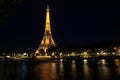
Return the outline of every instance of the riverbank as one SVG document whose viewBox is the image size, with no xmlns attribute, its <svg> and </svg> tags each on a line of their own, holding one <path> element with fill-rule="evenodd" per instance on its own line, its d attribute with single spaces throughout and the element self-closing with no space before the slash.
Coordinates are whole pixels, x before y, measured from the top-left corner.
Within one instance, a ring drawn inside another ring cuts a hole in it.
<svg viewBox="0 0 120 80">
<path fill-rule="evenodd" d="M 44 56 L 37 56 L 39 57 L 31 58 L 18 58 L 20 57 L 14 58 L 5 58 L 7 57 L 3 58 L 5 57 L 0 58 L 0 61 L 4 61 L 8 60 L 8 61 L 10 60 L 21 61 L 19 60 L 24 61 L 58 61 L 62 60 L 60 61 L 65 60 L 77 60 L 90 59 L 94 60 L 105 59 L 111 60 L 112 59 L 120 59 L 120 56 L 99 56 L 85 57 L 58 57 Z"/>
</svg>

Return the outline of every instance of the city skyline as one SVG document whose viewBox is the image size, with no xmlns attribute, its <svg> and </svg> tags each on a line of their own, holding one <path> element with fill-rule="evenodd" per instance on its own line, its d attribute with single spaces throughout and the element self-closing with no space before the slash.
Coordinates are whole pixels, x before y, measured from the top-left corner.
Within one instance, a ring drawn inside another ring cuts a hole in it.
<svg viewBox="0 0 120 80">
<path fill-rule="evenodd" d="M 0 47 L 2 51 L 9 50 L 7 51 L 13 50 L 14 52 L 14 49 L 20 51 L 32 51 L 36 50 L 42 38 L 44 31 L 46 4 L 49 3 L 51 10 L 51 18 L 52 16 L 51 22 L 53 37 L 58 45 L 88 45 L 100 42 L 109 41 L 120 41 L 120 39 L 119 34 L 120 36 L 119 25 L 120 27 L 119 20 L 120 16 L 119 14 L 120 12 L 118 11 L 120 7 L 116 2 L 107 1 L 107 0 L 99 2 L 97 1 L 82 1 L 78 2 L 70 1 L 68 2 L 63 0 L 59 1 L 54 1 L 37 0 L 33 1 L 31 0 L 27 1 L 22 1 L 18 0 L 18 2 L 14 2 L 14 4 L 10 3 L 1 3 L 0 5 L 4 6 L 3 7 L 0 13 L 0 17 L 2 17 L 0 20 L 0 34 L 1 38 L 0 42 L 1 46 Z"/>
</svg>

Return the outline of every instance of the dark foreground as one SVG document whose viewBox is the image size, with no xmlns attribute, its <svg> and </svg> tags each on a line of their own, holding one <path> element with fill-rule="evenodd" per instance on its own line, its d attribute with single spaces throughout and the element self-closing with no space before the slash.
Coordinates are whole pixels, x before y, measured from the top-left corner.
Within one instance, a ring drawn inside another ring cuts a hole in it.
<svg viewBox="0 0 120 80">
<path fill-rule="evenodd" d="M 0 80 L 119 80 L 120 78 L 120 59 L 101 59 L 97 60 L 93 59 L 82 59 L 80 60 L 67 60 L 49 61 L 35 61 L 19 60 L 15 61 L 11 60 L 0 61 Z"/>
</svg>

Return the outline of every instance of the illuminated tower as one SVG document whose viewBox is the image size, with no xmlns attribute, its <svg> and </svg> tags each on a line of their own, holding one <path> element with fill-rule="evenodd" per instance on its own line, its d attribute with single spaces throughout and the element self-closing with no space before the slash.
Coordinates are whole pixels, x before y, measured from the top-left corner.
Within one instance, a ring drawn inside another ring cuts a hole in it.
<svg viewBox="0 0 120 80">
<path fill-rule="evenodd" d="M 43 50 L 45 54 L 47 50 L 47 49 L 51 47 L 51 46 L 55 46 L 56 45 L 52 37 L 51 29 L 50 22 L 50 10 L 48 5 L 47 4 L 46 15 L 46 21 L 44 35 L 40 45 L 39 46 L 36 52 L 34 53 L 41 53 L 39 52 Z"/>
</svg>

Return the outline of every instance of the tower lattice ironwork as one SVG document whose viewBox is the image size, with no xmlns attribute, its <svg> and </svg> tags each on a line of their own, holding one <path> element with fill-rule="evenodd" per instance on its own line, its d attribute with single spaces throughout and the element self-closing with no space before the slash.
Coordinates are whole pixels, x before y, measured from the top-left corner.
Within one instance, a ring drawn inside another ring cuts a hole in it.
<svg viewBox="0 0 120 80">
<path fill-rule="evenodd" d="M 41 50 L 42 51 L 45 53 L 46 53 L 47 49 L 51 47 L 52 46 L 56 46 L 56 45 L 53 39 L 51 31 L 50 20 L 50 12 L 49 5 L 47 5 L 46 14 L 46 18 L 45 29 L 43 37 L 41 42 L 38 48 L 35 53 L 39 54 Z"/>
</svg>

